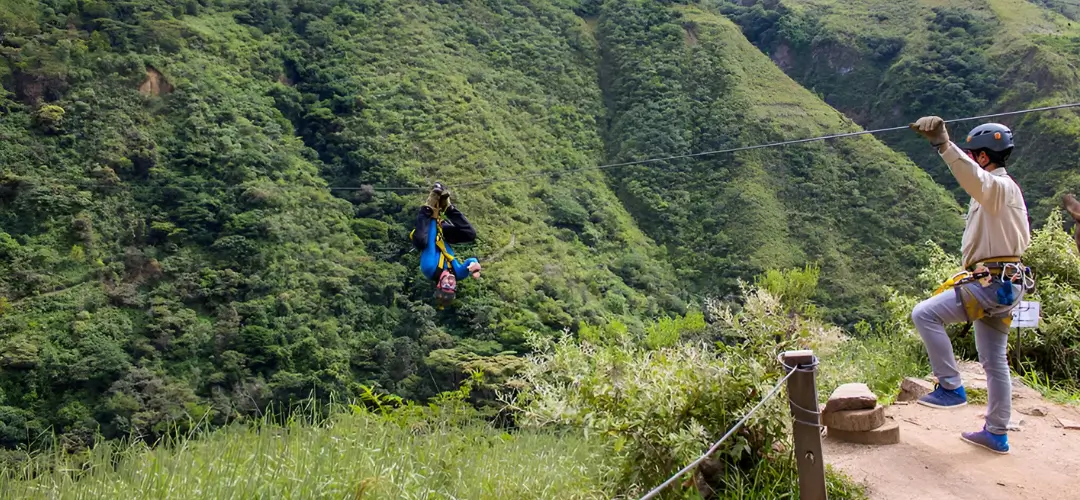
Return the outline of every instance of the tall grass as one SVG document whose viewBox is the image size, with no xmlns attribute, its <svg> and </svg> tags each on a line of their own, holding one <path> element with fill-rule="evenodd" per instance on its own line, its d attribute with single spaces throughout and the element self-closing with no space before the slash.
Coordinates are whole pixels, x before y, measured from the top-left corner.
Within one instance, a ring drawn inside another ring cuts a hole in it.
<svg viewBox="0 0 1080 500">
<path fill-rule="evenodd" d="M 930 372 L 930 367 L 923 346 L 918 337 L 907 335 L 892 336 L 879 333 L 874 333 L 862 339 L 853 339 L 843 343 L 834 351 L 820 356 L 818 387 L 819 399 L 824 402 L 836 387 L 845 383 L 859 382 L 866 383 L 875 394 L 882 405 L 891 404 L 899 392 L 902 379 L 910 376 L 921 377 Z"/>
<path fill-rule="evenodd" d="M 1057 403 L 1076 406 L 1080 406 L 1080 387 L 1078 387 L 1071 382 L 1067 382 L 1056 381 L 1047 375 L 1031 367 L 1032 363 L 1025 363 L 1025 369 L 1022 374 L 1013 372 L 1013 377 L 1022 380 L 1024 384 L 1036 390 L 1046 399 Z"/>
<path fill-rule="evenodd" d="M 716 493 L 715 500 L 733 500 L 794 499 L 799 498 L 799 478 L 794 456 L 785 461 L 766 462 L 743 474 L 732 474 L 727 477 L 727 487 Z M 827 497 L 834 500 L 862 500 L 868 498 L 865 486 L 855 482 L 847 475 L 826 464 L 825 469 Z M 700 500 L 701 496 L 695 491 L 688 491 L 684 499 Z"/>
<path fill-rule="evenodd" d="M 611 498 L 604 450 L 579 434 L 525 431 L 509 434 L 474 420 L 464 423 L 433 419 L 400 419 L 355 408 L 345 411 L 336 410 L 323 422 L 295 418 L 280 425 L 264 421 L 262 425 L 225 427 L 198 439 L 179 439 L 154 448 L 141 444 L 102 443 L 83 454 L 68 456 L 61 453 L 33 456 L 17 470 L 0 470 L 0 498 L 34 499 L 133 498 L 295 498 L 406 499 L 459 498 L 477 499 L 516 498 L 561 498 L 574 499 Z"/>
<path fill-rule="evenodd" d="M 601 443 L 584 438 L 579 432 L 561 433 L 523 431 L 507 434 L 474 419 L 468 424 L 401 419 L 365 411 L 338 412 L 322 423 L 297 418 L 278 426 L 265 420 L 254 426 L 222 428 L 201 436 L 189 435 L 152 447 L 142 444 L 105 443 L 75 457 L 61 454 L 34 454 L 19 468 L 0 469 L 0 499 L 185 498 L 299 498 L 372 499 L 456 498 L 467 499 L 535 498 L 554 499 L 632 498 L 608 480 L 614 477 L 609 454 Z M 729 485 L 715 500 L 798 498 L 798 477 L 791 458 L 780 462 L 765 462 L 743 474 L 728 476 Z M 865 499 L 865 489 L 828 467 L 827 482 L 830 498 Z M 681 490 L 678 498 L 701 500 L 695 488 L 674 487 L 672 493 Z"/>
</svg>

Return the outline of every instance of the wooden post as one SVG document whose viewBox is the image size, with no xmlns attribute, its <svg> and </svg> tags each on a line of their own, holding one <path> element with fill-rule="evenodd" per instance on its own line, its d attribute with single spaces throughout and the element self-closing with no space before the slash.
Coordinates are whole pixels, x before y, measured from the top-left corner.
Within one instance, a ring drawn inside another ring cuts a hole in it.
<svg viewBox="0 0 1080 500">
<path fill-rule="evenodd" d="M 800 500 L 826 500 L 827 496 L 821 438 L 821 426 L 816 385 L 816 367 L 814 353 L 808 349 L 799 351 L 787 351 L 782 356 L 783 364 L 797 370 L 787 381 L 789 405 L 793 418 L 794 451 L 798 469 L 800 494 Z"/>
</svg>

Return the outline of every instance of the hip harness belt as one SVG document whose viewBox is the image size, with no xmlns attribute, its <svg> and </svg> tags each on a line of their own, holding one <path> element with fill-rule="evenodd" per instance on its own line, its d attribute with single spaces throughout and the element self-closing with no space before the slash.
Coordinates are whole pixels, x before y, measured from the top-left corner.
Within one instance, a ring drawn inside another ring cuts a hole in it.
<svg viewBox="0 0 1080 500">
<path fill-rule="evenodd" d="M 989 287 L 996 277 L 1003 285 L 996 291 L 998 305 L 1009 306 L 1006 312 L 1011 311 L 1018 301 L 1012 285 L 1018 282 L 1022 284 L 1022 292 L 1026 292 L 1034 289 L 1034 281 L 1030 267 L 1024 266 L 1020 260 L 1015 258 L 989 260 L 972 265 L 969 269 L 987 268 L 977 273 L 972 270 L 966 270 L 956 273 L 940 285 L 931 295 L 935 296 L 950 288 L 954 290 L 958 304 L 963 306 L 969 323 L 986 317 L 987 313 L 975 296 L 974 292 L 966 285 L 976 282 L 983 287 Z M 1009 314 L 1000 318 L 1007 328 L 1011 326 L 1012 316 Z"/>
</svg>

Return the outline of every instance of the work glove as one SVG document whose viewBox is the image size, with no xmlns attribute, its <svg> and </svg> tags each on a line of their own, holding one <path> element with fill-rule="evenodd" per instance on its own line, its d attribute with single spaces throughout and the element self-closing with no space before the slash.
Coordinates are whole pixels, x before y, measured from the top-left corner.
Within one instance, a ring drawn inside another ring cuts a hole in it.
<svg viewBox="0 0 1080 500">
<path fill-rule="evenodd" d="M 439 194 L 433 191 L 432 191 L 427 198 L 425 205 L 431 208 L 435 213 L 441 212 L 440 203 L 441 198 Z"/>
<path fill-rule="evenodd" d="M 942 118 L 935 116 L 927 116 L 919 119 L 914 123 L 908 126 L 928 139 L 933 146 L 939 147 L 949 141 L 949 136 Z"/>
<path fill-rule="evenodd" d="M 445 186 L 441 183 L 436 182 L 433 193 L 437 194 L 439 198 L 438 202 L 439 210 L 442 211 L 446 210 L 450 205 L 450 190 Z"/>
<path fill-rule="evenodd" d="M 429 194 L 426 205 L 431 207 L 435 212 L 441 212 L 448 208 L 450 204 L 450 191 L 442 183 L 436 182 Z"/>
</svg>

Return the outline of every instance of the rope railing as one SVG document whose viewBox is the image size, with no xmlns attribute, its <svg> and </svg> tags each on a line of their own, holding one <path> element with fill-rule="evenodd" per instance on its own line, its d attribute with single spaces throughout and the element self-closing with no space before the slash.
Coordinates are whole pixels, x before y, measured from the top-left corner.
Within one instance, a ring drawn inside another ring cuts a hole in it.
<svg viewBox="0 0 1080 500">
<path fill-rule="evenodd" d="M 677 472 L 665 481 L 640 498 L 640 500 L 648 500 L 654 498 L 686 473 L 699 465 L 712 454 L 769 400 L 777 394 L 782 386 L 794 375 L 801 372 L 813 372 L 818 364 L 817 357 L 813 358 L 812 362 L 804 366 L 799 364 L 791 366 L 784 362 L 784 355 L 782 352 L 777 359 L 788 373 L 782 378 L 775 385 L 764 397 L 701 456 Z M 808 410 L 793 402 L 789 394 L 788 403 L 794 416 L 796 409 L 808 414 L 819 415 L 819 412 Z M 820 424 L 807 422 L 795 416 L 794 421 L 801 424 L 820 428 Z"/>
</svg>

